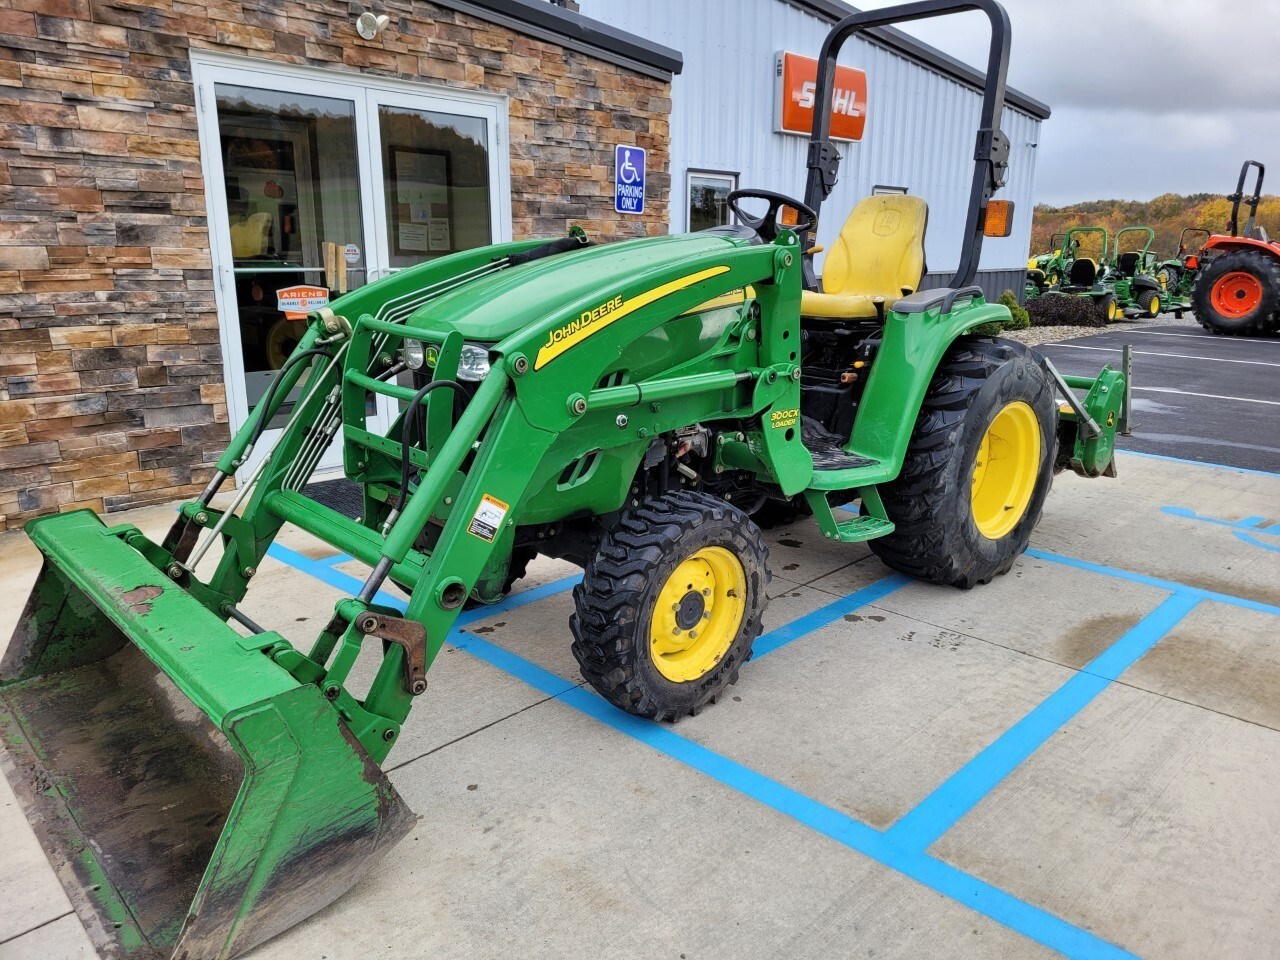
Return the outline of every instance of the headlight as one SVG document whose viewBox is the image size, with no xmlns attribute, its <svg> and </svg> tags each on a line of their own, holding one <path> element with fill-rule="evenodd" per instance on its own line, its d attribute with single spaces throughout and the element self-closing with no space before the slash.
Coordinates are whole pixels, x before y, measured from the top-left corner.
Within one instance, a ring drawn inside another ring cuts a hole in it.
<svg viewBox="0 0 1280 960">
<path fill-rule="evenodd" d="M 459 380 L 471 382 L 482 381 L 488 376 L 490 369 L 489 349 L 483 346 L 469 343 L 463 345 L 459 361 L 457 376 Z"/>
<path fill-rule="evenodd" d="M 425 350 L 422 341 L 407 339 L 403 341 L 403 360 L 411 370 L 418 370 L 423 367 L 425 360 Z"/>
</svg>

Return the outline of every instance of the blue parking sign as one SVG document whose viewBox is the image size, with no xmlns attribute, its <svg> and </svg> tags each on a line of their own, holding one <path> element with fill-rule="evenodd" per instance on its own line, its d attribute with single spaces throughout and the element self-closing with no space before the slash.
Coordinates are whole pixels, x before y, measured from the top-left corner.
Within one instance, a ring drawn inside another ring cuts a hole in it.
<svg viewBox="0 0 1280 960">
<path fill-rule="evenodd" d="M 645 205 L 645 171 L 646 151 L 642 148 L 630 145 L 616 145 L 615 150 L 615 211 L 619 213 L 632 214 L 643 214 Z"/>
</svg>

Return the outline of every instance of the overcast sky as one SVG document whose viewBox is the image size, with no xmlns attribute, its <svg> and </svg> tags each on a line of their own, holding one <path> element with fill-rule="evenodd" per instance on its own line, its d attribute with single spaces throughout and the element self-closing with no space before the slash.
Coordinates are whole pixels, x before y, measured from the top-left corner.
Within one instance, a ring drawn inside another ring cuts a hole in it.
<svg viewBox="0 0 1280 960">
<path fill-rule="evenodd" d="M 1148 199 L 1163 193 L 1230 193 L 1242 162 L 1250 158 L 1280 166 L 1280 0 L 1003 0 L 1013 26 L 1009 83 L 1017 89 L 1050 105 L 1054 115 L 1042 126 L 1036 180 L 1036 201 L 1057 205 L 1091 199 Z M 984 65 L 990 31 L 984 14 L 971 12 L 908 25 L 902 29 L 971 64 Z M 854 0 L 862 10 L 889 6 L 888 0 Z"/>
</svg>

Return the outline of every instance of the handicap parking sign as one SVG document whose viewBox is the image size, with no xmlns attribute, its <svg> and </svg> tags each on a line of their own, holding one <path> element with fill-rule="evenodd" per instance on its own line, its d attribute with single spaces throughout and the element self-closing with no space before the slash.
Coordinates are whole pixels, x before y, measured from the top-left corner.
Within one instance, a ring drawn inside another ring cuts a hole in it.
<svg viewBox="0 0 1280 960">
<path fill-rule="evenodd" d="M 642 148 L 630 145 L 616 145 L 615 150 L 615 211 L 619 213 L 632 214 L 643 214 L 645 205 L 645 171 L 646 151 Z"/>
</svg>

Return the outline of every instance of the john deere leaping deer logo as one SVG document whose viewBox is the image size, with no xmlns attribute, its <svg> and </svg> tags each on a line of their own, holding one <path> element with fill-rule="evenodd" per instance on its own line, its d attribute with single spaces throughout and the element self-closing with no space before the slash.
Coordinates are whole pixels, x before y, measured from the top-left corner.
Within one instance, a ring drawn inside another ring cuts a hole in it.
<svg viewBox="0 0 1280 960">
<path fill-rule="evenodd" d="M 875 235 L 887 237 L 896 232 L 902 222 L 902 215 L 896 210 L 884 210 L 877 215 L 872 228 Z"/>
</svg>

